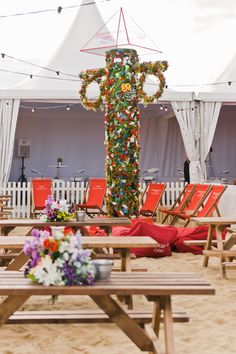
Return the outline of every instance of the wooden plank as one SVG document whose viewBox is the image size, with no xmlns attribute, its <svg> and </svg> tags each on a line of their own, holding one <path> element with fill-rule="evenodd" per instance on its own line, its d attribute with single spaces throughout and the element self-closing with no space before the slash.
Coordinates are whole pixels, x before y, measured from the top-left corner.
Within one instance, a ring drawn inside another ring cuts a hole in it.
<svg viewBox="0 0 236 354">
<path fill-rule="evenodd" d="M 71 310 L 49 311 L 27 311 L 17 311 L 8 319 L 7 324 L 23 324 L 46 323 L 112 323 L 112 321 L 107 314 L 101 311 L 92 311 L 88 310 L 84 311 Z M 139 324 L 150 323 L 152 320 L 152 311 L 129 311 L 128 309 L 127 314 Z M 177 323 L 184 323 L 189 322 L 189 317 L 185 312 L 177 311 L 173 311 L 173 321 Z M 163 316 L 161 316 L 159 321 L 163 322 Z"/>
<path fill-rule="evenodd" d="M 213 225 L 222 225 L 229 226 L 232 224 L 236 224 L 236 218 L 234 217 L 202 217 L 196 218 L 198 217 L 192 217 L 191 220 L 192 221 L 196 222 L 197 224 L 206 225 L 210 224 Z"/>
<path fill-rule="evenodd" d="M 117 248 L 134 248 L 145 247 L 145 248 L 152 247 L 156 247 L 158 243 L 149 236 L 123 237 L 122 236 L 118 237 L 113 236 L 107 237 L 98 237 L 82 236 L 82 244 L 84 248 L 90 247 L 97 248 L 110 248 L 108 247 Z M 18 248 L 24 246 L 26 240 L 32 240 L 32 236 L 10 236 L 6 237 L 4 236 L 0 236 L 0 248 Z"/>
</svg>

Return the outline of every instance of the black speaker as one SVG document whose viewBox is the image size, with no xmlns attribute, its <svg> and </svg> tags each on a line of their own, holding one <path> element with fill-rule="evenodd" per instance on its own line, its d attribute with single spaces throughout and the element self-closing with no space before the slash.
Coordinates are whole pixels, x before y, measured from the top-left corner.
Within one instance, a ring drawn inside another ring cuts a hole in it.
<svg viewBox="0 0 236 354">
<path fill-rule="evenodd" d="M 20 138 L 18 142 L 18 157 L 23 157 L 27 158 L 30 157 L 31 151 L 31 141 L 30 139 Z"/>
</svg>

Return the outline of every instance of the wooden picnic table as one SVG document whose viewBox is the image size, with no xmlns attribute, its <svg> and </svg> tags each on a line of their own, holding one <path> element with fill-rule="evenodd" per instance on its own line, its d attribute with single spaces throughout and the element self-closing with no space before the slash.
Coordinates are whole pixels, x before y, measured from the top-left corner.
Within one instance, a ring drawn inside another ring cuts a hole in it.
<svg viewBox="0 0 236 354">
<path fill-rule="evenodd" d="M 121 271 L 131 271 L 131 248 L 154 248 L 157 246 L 157 242 L 150 237 L 146 236 L 126 237 L 119 236 L 101 237 L 96 236 L 92 237 L 88 236 L 82 236 L 82 242 L 83 248 L 101 249 L 102 248 L 110 248 L 114 249 L 118 251 L 121 257 Z M 9 249 L 14 250 L 23 248 L 26 240 L 30 240 L 34 237 L 30 236 L 0 236 L 0 249 Z M 17 257 L 7 266 L 7 270 L 18 270 L 27 262 L 28 258 L 22 250 Z"/>
<path fill-rule="evenodd" d="M 229 253 L 233 251 L 228 251 L 232 246 L 231 242 L 224 242 L 222 236 L 222 232 L 233 224 L 236 224 L 236 218 L 228 217 L 204 217 L 196 218 L 195 217 L 190 220 L 200 225 L 209 225 L 208 231 L 207 238 L 205 245 L 205 249 L 203 252 L 204 257 L 203 260 L 203 266 L 208 267 L 209 257 L 214 256 L 220 258 L 220 267 L 223 277 L 226 277 L 225 273 L 225 269 L 223 265 L 225 258 L 227 254 L 232 257 L 231 253 Z M 213 240 L 213 234 L 215 230 L 216 236 L 216 244 Z"/>
<path fill-rule="evenodd" d="M 174 344 L 173 321 L 171 297 L 174 295 L 190 295 L 192 300 L 193 295 L 211 295 L 215 294 L 214 288 L 206 281 L 202 279 L 199 275 L 192 273 L 167 273 L 163 272 L 157 273 L 112 273 L 110 279 L 97 281 L 94 286 L 72 286 L 64 287 L 52 286 L 46 287 L 41 285 L 35 284 L 30 280 L 25 278 L 22 272 L 18 272 L 0 271 L 0 296 L 6 296 L 0 305 L 0 324 L 11 323 L 22 313 L 21 323 L 30 323 L 26 321 L 31 319 L 31 323 L 38 323 L 42 319 L 43 313 L 38 311 L 35 315 L 35 319 L 33 322 L 33 311 L 30 318 L 28 310 L 24 316 L 24 311 L 16 311 L 32 296 L 74 295 L 79 296 L 88 295 L 109 318 L 114 323 L 120 328 L 141 351 L 147 351 L 154 354 L 163 353 L 162 348 L 162 344 L 159 338 L 159 333 L 161 318 L 163 314 L 164 339 L 165 353 L 171 354 L 175 354 Z M 144 328 L 139 324 L 132 317 L 131 313 L 122 308 L 114 296 L 111 295 L 124 296 L 143 295 L 149 301 L 153 303 L 152 320 L 152 324 L 144 324 Z M 63 317 L 63 313 L 58 311 L 53 322 L 58 323 Z M 73 313 L 69 319 L 68 314 L 66 322 L 73 321 Z M 74 320 L 76 321 L 75 311 L 73 311 L 74 315 Z M 46 313 L 47 317 L 51 311 L 47 311 Z M 52 317 L 49 322 L 52 323 Z M 44 321 L 47 321 L 45 316 Z"/>
<path fill-rule="evenodd" d="M 83 221 L 78 221 L 74 219 L 67 221 L 56 222 L 48 221 L 43 221 L 39 219 L 14 219 L 0 220 L 0 228 L 1 232 L 0 235 L 4 236 L 8 235 L 10 231 L 16 227 L 28 227 L 35 228 L 54 227 L 58 227 L 62 226 L 67 227 L 71 227 L 75 229 L 80 229 L 83 235 L 88 235 L 86 228 L 86 226 L 95 226 L 100 227 L 104 229 L 108 235 L 111 234 L 112 226 L 127 226 L 131 225 L 130 219 L 126 217 L 117 217 L 105 218 L 98 217 L 96 218 L 87 218 Z"/>
</svg>

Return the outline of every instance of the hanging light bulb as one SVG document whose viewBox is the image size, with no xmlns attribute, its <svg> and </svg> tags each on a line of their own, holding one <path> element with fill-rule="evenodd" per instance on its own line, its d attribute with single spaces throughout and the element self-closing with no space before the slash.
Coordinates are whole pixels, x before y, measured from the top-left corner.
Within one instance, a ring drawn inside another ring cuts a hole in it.
<svg viewBox="0 0 236 354">
<path fill-rule="evenodd" d="M 163 110 L 163 105 L 161 105 L 160 108 L 160 110 Z"/>
<path fill-rule="evenodd" d="M 35 108 L 32 108 L 32 112 L 34 113 L 35 112 Z"/>
<path fill-rule="evenodd" d="M 164 111 L 168 111 L 168 109 L 166 105 L 164 109 L 166 110 Z"/>
<path fill-rule="evenodd" d="M 68 112 L 70 110 L 70 106 L 68 104 L 66 108 L 67 110 Z"/>
</svg>

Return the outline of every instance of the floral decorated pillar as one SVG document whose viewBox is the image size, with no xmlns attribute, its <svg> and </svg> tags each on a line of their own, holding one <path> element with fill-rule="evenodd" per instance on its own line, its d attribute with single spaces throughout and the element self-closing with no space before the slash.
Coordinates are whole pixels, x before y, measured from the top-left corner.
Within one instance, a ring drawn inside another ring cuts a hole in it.
<svg viewBox="0 0 236 354">
<path fill-rule="evenodd" d="M 145 104 L 153 102 L 161 96 L 165 84 L 165 80 L 162 72 L 167 69 L 167 62 L 139 63 L 137 52 L 131 49 L 114 49 L 107 52 L 106 57 L 106 69 L 100 69 L 88 70 L 84 73 L 81 73 L 82 84 L 80 92 L 82 103 L 86 109 L 105 109 L 105 124 L 106 170 L 107 192 L 106 201 L 108 216 L 124 216 L 137 215 L 139 207 L 139 176 L 140 172 L 139 163 L 139 155 L 140 147 L 139 143 L 140 135 L 140 128 L 138 102 Z M 159 87 L 157 92 L 151 96 L 147 96 L 143 90 L 143 85 L 147 75 L 154 75 L 158 77 L 159 81 Z M 89 100 L 86 95 L 87 86 L 94 81 L 100 85 L 100 94 L 97 100 Z"/>
</svg>

